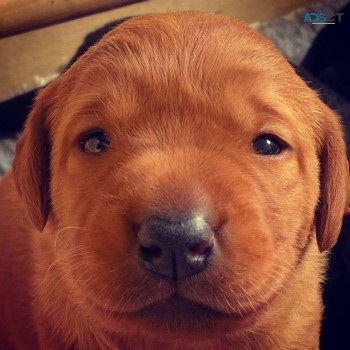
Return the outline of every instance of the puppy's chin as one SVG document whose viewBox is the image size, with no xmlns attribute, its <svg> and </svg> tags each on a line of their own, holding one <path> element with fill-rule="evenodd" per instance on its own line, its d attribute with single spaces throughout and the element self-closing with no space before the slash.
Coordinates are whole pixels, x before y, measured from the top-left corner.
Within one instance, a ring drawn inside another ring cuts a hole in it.
<svg viewBox="0 0 350 350">
<path fill-rule="evenodd" d="M 268 305 L 266 304 L 254 309 L 248 309 L 240 314 L 228 313 L 215 310 L 209 306 L 200 304 L 185 298 L 177 294 L 176 294 L 162 300 L 146 306 L 136 311 L 123 313 L 118 312 L 114 312 L 111 316 L 119 325 L 123 324 L 125 330 L 136 329 L 141 333 L 151 336 L 159 337 L 161 335 L 165 336 L 167 340 L 187 340 L 200 341 L 223 336 L 227 333 L 231 334 L 237 331 L 242 330 L 256 323 L 259 319 L 266 311 Z"/>
<path fill-rule="evenodd" d="M 99 314 L 99 318 L 111 331 L 118 329 L 130 334 L 145 334 L 149 337 L 158 337 L 163 336 L 167 339 L 177 340 L 186 339 L 196 341 L 200 341 L 206 338 L 218 338 L 228 334 L 244 331 L 265 319 L 268 314 L 272 312 L 281 296 L 283 296 L 290 276 L 286 276 L 278 283 L 282 286 L 277 286 L 276 281 L 270 281 L 262 284 L 265 288 L 249 295 L 238 294 L 239 288 L 233 289 L 232 284 L 227 284 L 225 279 L 221 279 L 221 288 L 215 289 L 212 283 L 207 283 L 206 275 L 197 276 L 184 281 L 173 282 L 158 279 L 151 275 L 146 278 L 141 278 L 145 275 L 134 274 L 129 276 L 129 284 L 127 288 L 116 293 L 104 293 L 103 297 L 97 293 L 88 292 L 89 297 L 85 298 L 91 308 Z M 101 287 L 101 291 L 105 291 L 105 287 Z"/>
</svg>

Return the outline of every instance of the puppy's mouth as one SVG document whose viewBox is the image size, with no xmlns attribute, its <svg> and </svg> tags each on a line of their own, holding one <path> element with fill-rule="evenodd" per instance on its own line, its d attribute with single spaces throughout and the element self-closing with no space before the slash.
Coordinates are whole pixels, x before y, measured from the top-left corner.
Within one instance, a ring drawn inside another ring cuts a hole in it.
<svg viewBox="0 0 350 350">
<path fill-rule="evenodd" d="M 207 305 L 204 305 L 186 298 L 176 293 L 171 296 L 163 300 L 154 303 L 136 311 L 128 313 L 129 316 L 140 317 L 157 316 L 166 317 L 172 315 L 181 318 L 189 318 L 193 319 L 193 317 L 212 317 L 217 318 L 230 319 L 238 321 L 242 321 L 260 314 L 265 305 L 262 305 L 258 308 L 239 313 L 225 312 L 219 311 Z"/>
<path fill-rule="evenodd" d="M 124 313 L 115 312 L 113 316 L 117 319 L 136 324 L 140 324 L 140 329 L 154 334 L 161 333 L 165 334 L 169 337 L 177 337 L 181 335 L 187 338 L 192 338 L 211 337 L 241 329 L 250 326 L 256 322 L 266 310 L 268 304 L 264 304 L 258 307 L 253 308 L 240 313 L 224 312 L 216 310 L 208 305 L 204 305 L 188 299 L 176 293 L 168 297 L 135 311 Z"/>
</svg>

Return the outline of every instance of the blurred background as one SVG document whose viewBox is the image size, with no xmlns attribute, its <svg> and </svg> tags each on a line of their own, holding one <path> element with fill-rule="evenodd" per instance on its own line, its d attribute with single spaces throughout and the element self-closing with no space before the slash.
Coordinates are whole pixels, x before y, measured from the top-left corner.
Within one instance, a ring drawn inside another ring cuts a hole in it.
<svg viewBox="0 0 350 350">
<path fill-rule="evenodd" d="M 346 0 L 327 0 L 321 1 L 299 0 L 139 0 L 8 0 L 0 2 L 0 178 L 11 167 L 16 143 L 37 91 L 60 75 L 81 54 L 119 21 L 131 17 L 147 13 L 193 10 L 224 14 L 242 19 L 273 42 L 276 46 L 295 68 L 300 76 L 313 88 L 317 90 L 322 100 L 339 114 L 345 127 L 345 133 L 349 157 L 350 113 L 350 2 Z M 321 338 L 321 349 L 350 349 L 350 218 L 346 217 L 343 224 L 342 234 L 331 254 L 331 261 L 324 290 L 326 309 Z"/>
</svg>

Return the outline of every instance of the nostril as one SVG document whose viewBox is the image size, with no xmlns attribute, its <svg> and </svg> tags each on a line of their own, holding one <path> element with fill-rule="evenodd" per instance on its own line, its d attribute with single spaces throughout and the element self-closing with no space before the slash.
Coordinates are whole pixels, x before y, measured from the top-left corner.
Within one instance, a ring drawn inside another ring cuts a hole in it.
<svg viewBox="0 0 350 350">
<path fill-rule="evenodd" d="M 199 244 L 194 246 L 188 250 L 188 254 L 191 255 L 210 255 L 212 250 L 212 246 L 208 244 L 204 243 L 205 244 Z"/>
<path fill-rule="evenodd" d="M 140 253 L 142 257 L 145 261 L 151 261 L 156 258 L 160 257 L 162 253 L 161 248 L 157 247 L 159 246 L 152 245 L 149 247 L 145 247 L 141 245 L 140 248 Z"/>
<path fill-rule="evenodd" d="M 186 252 L 186 255 L 188 263 L 192 264 L 193 267 L 201 268 L 206 265 L 209 257 L 212 253 L 212 246 L 207 244 L 199 244 L 195 246 L 194 246 Z"/>
</svg>

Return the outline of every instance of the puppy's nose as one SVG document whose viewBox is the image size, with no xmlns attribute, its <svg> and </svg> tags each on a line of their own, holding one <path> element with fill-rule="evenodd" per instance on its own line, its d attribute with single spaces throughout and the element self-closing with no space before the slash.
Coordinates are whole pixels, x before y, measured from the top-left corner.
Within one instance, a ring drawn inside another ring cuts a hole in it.
<svg viewBox="0 0 350 350">
<path fill-rule="evenodd" d="M 176 220 L 165 217 L 151 217 L 142 225 L 138 233 L 139 245 L 139 252 L 141 264 L 148 270 L 164 278 L 177 280 L 194 275 L 202 271 L 207 267 L 209 258 L 213 252 L 214 235 L 214 231 L 201 215 L 197 215 L 190 218 Z"/>
</svg>

